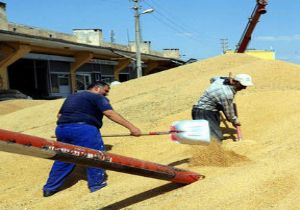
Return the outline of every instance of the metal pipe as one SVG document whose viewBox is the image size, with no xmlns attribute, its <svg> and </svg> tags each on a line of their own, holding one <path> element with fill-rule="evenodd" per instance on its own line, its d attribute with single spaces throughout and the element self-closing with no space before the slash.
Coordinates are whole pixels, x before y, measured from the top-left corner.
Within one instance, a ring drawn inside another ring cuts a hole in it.
<svg viewBox="0 0 300 210">
<path fill-rule="evenodd" d="M 47 159 L 63 161 L 91 167 L 97 167 L 109 170 L 142 176 L 152 178 L 171 181 L 171 182 L 185 184 L 189 184 L 204 178 L 204 176 L 194 172 L 183 170 L 173 167 L 159 164 L 123 156 L 78 146 L 55 141 L 53 141 L 38 137 L 14 132 L 0 129 L 0 151 L 8 152 L 26 155 Z"/>
</svg>

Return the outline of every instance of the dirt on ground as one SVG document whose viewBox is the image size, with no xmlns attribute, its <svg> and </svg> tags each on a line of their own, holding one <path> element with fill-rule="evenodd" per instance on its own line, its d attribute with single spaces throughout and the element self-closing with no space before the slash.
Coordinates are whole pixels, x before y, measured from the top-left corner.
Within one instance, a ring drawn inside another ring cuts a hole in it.
<svg viewBox="0 0 300 210">
<path fill-rule="evenodd" d="M 0 152 L 0 210 L 45 210 L 79 210 L 118 209 L 151 210 L 186 209 L 190 210 L 241 209 L 272 209 L 293 210 L 300 209 L 300 148 L 299 144 L 300 114 L 300 66 L 298 65 L 276 60 L 264 60 L 242 54 L 219 56 L 126 82 L 112 87 L 109 97 L 115 110 L 139 127 L 143 132 L 168 130 L 174 121 L 191 119 L 191 107 L 209 84 L 209 79 L 214 76 L 225 76 L 229 73 L 246 73 L 252 75 L 255 86 L 237 93 L 236 98 L 243 137 L 242 141 L 235 141 L 229 136 L 221 145 L 213 142 L 209 146 L 180 144 L 170 141 L 168 136 L 161 136 L 104 138 L 105 144 L 111 149 L 109 152 L 184 169 L 205 175 L 205 179 L 185 186 L 179 186 L 171 182 L 111 171 L 107 171 L 108 175 L 108 186 L 94 193 L 89 192 L 83 168 L 78 167 L 70 177 L 70 183 L 65 189 L 50 197 L 44 198 L 42 194 L 42 188 L 46 180 L 53 161 L 3 152 Z M 49 101 L 16 100 L 0 102 L 0 128 L 42 137 L 49 139 L 54 134 L 56 115 L 64 99 L 60 99 Z M 127 133 L 128 131 L 119 125 L 105 119 L 101 134 L 110 134 Z"/>
</svg>

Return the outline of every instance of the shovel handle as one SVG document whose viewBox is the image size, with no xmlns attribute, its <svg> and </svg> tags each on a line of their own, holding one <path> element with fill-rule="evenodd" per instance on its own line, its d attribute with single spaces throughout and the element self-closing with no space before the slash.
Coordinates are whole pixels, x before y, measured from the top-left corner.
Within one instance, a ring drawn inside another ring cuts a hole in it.
<svg viewBox="0 0 300 210">
<path fill-rule="evenodd" d="M 236 126 L 237 138 L 237 140 L 242 140 L 242 135 L 240 126 Z"/>
<path fill-rule="evenodd" d="M 171 130 L 169 131 L 162 131 L 158 132 L 154 131 L 146 133 L 142 133 L 141 136 L 157 135 L 167 135 L 173 133 L 179 133 L 184 131 Z M 112 134 L 102 135 L 102 137 L 117 137 L 132 136 L 132 135 L 127 133 L 125 134 Z M 56 138 L 56 136 L 52 135 L 51 138 Z"/>
<path fill-rule="evenodd" d="M 154 131 L 146 133 L 142 133 L 141 136 L 157 135 L 167 135 L 173 133 L 179 133 L 184 131 L 170 130 L 172 131 L 164 131 L 158 132 Z M 106 135 L 102 135 L 102 137 L 116 137 L 131 136 L 131 134 L 110 134 Z"/>
<path fill-rule="evenodd" d="M 242 136 L 241 129 L 240 127 L 242 126 L 234 126 L 236 127 L 237 139 L 238 140 L 242 140 Z M 238 116 L 237 108 L 236 103 L 233 103 L 233 105 L 234 111 L 236 116 Z"/>
</svg>

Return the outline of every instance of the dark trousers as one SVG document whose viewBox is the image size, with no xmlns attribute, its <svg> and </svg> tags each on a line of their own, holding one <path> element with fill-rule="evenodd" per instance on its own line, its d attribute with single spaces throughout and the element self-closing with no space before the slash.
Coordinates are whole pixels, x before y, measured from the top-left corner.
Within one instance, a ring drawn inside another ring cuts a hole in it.
<svg viewBox="0 0 300 210">
<path fill-rule="evenodd" d="M 220 115 L 219 111 L 213 111 L 205 110 L 197 108 L 194 106 L 192 110 L 192 119 L 194 120 L 198 120 L 203 119 L 208 121 L 209 122 L 210 132 L 212 138 L 215 138 L 220 141 L 223 139 L 223 135 L 221 130 L 220 127 Z"/>
<path fill-rule="evenodd" d="M 105 149 L 99 129 L 94 126 L 89 125 L 85 124 L 68 124 L 64 125 L 58 125 L 56 129 L 56 135 L 59 141 L 65 143 L 76 145 L 98 150 L 105 151 Z M 61 162 L 56 160 L 54 163 L 50 172 L 48 180 L 43 189 L 45 191 L 54 192 L 58 191 L 63 184 L 68 175 L 72 172 L 76 165 L 72 163 Z M 93 192 L 100 189 L 106 185 L 106 181 L 105 170 L 98 168 L 89 167 L 86 169 L 88 184 L 88 186 L 91 192 Z"/>
</svg>

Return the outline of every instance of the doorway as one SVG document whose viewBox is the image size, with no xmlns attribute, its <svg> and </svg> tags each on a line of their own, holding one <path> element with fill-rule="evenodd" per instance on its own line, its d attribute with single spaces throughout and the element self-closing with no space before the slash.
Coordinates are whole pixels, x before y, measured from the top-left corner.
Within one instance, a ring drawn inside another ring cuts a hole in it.
<svg viewBox="0 0 300 210">
<path fill-rule="evenodd" d="M 20 59 L 14 63 L 9 66 L 8 69 L 9 88 L 17 90 L 35 99 L 41 99 L 48 96 L 48 68 L 47 61 L 40 60 L 24 59 Z"/>
</svg>

